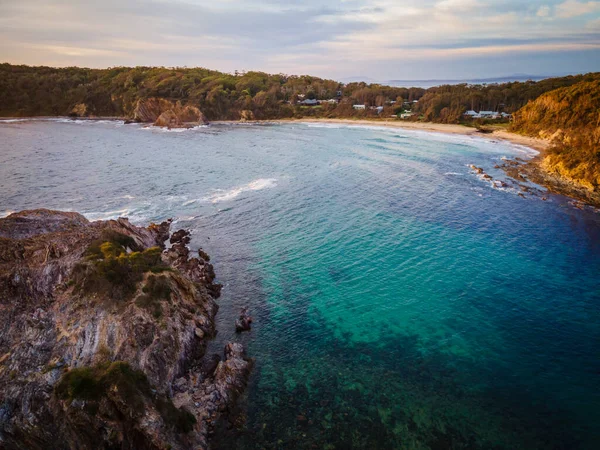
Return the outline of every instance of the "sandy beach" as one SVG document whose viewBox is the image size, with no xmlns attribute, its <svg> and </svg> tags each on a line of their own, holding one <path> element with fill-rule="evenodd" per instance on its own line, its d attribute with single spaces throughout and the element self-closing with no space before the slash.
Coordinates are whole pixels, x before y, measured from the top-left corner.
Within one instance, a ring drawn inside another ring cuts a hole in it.
<svg viewBox="0 0 600 450">
<path fill-rule="evenodd" d="M 292 122 L 325 123 L 355 125 L 371 125 L 405 129 L 417 130 L 449 134 L 455 134 L 493 138 L 508 141 L 514 144 L 526 146 L 534 149 L 542 153 L 547 149 L 550 143 L 545 140 L 537 138 L 524 136 L 504 130 L 496 130 L 489 134 L 477 132 L 477 129 L 455 124 L 442 124 L 427 122 L 416 122 L 392 120 L 364 120 L 342 119 L 331 119 L 321 118 L 317 119 L 306 118 L 302 119 L 277 120 L 269 122 L 286 123 Z"/>
</svg>

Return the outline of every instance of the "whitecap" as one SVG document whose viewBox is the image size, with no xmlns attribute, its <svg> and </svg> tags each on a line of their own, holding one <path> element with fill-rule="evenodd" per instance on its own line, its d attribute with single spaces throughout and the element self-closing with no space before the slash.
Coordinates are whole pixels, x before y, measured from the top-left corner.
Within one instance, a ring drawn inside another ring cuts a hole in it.
<svg viewBox="0 0 600 450">
<path fill-rule="evenodd" d="M 105 220 L 116 219 L 120 217 L 127 217 L 130 209 L 120 209 L 122 210 L 117 210 L 101 212 L 94 212 L 82 213 L 88 220 L 93 221 Z"/>
<path fill-rule="evenodd" d="M 15 123 L 29 121 L 30 119 L 25 118 L 21 118 L 19 119 L 0 119 L 0 123 Z"/>
<path fill-rule="evenodd" d="M 159 127 L 151 125 L 140 128 L 142 130 L 147 130 L 160 132 L 171 133 L 179 133 L 192 131 L 200 129 L 209 128 L 209 125 L 199 125 L 187 128 L 177 128 Z"/>
<path fill-rule="evenodd" d="M 189 221 L 194 220 L 200 216 L 184 216 L 182 217 L 176 217 L 172 222 L 173 225 L 182 221 Z"/>
<path fill-rule="evenodd" d="M 218 190 L 212 195 L 204 199 L 213 203 L 233 200 L 241 194 L 248 191 L 256 191 L 275 187 L 277 184 L 277 180 L 273 178 L 264 179 L 262 178 L 253 181 L 245 185 L 228 190 Z"/>
</svg>

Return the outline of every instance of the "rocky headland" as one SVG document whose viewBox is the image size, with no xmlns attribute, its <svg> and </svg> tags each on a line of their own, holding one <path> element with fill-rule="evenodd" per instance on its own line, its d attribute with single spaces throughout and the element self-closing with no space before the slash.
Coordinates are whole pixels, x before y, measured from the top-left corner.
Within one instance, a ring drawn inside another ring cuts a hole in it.
<svg viewBox="0 0 600 450">
<path fill-rule="evenodd" d="M 134 110 L 128 120 L 133 122 L 144 123 L 151 123 L 155 126 L 173 128 L 188 128 L 200 125 L 209 124 L 205 116 L 196 106 L 190 105 L 184 105 L 179 101 L 173 102 L 163 98 L 154 98 L 140 99 L 136 102 Z"/>
<path fill-rule="evenodd" d="M 239 343 L 226 344 L 223 355 L 205 355 L 207 343 L 215 334 L 214 320 L 218 307 L 215 301 L 221 291 L 207 255 L 201 250 L 194 257 L 187 246 L 189 234 L 182 230 L 170 235 L 170 223 L 152 224 L 146 228 L 134 226 L 126 219 L 90 222 L 77 213 L 42 210 L 18 212 L 0 220 L 0 449 L 86 449 L 109 448 L 134 449 L 205 449 L 216 424 L 244 388 L 252 364 Z"/>
<path fill-rule="evenodd" d="M 548 167 L 548 163 L 549 157 L 541 156 L 537 156 L 531 160 L 525 161 L 518 159 L 508 160 L 498 167 L 505 171 L 508 176 L 518 181 L 528 181 L 543 186 L 553 193 L 565 196 L 574 199 L 572 203 L 576 206 L 581 209 L 586 205 L 596 208 L 600 208 L 600 191 L 594 187 L 590 187 L 578 181 L 561 174 L 555 170 Z"/>
</svg>

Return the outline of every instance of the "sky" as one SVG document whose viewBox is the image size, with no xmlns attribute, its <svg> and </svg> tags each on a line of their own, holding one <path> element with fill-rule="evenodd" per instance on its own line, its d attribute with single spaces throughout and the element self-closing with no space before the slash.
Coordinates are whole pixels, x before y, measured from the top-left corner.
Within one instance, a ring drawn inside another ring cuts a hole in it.
<svg viewBox="0 0 600 450">
<path fill-rule="evenodd" d="M 377 80 L 470 79 L 515 75 L 556 75 L 600 71 L 600 1 L 572 0 L 294 0 L 282 1 L 266 0 L 0 0 L 0 62 L 31 65 L 103 67 L 144 65 L 151 66 L 205 67 L 225 71 L 259 70 L 271 73 L 306 74 L 341 80 L 353 77 Z"/>
</svg>

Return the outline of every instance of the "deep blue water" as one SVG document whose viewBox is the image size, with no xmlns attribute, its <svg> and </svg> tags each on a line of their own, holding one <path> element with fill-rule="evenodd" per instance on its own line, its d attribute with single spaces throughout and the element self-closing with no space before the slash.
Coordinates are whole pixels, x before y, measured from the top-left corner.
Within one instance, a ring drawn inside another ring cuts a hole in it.
<svg viewBox="0 0 600 450">
<path fill-rule="evenodd" d="M 219 334 L 209 351 L 220 351 L 227 340 L 244 341 L 256 363 L 250 384 L 229 427 L 223 427 L 215 438 L 215 448 L 432 449 L 454 448 L 509 449 L 596 449 L 600 438 L 600 219 L 597 213 L 577 210 L 561 197 L 518 196 L 518 189 L 496 189 L 469 171 L 468 164 L 479 165 L 496 178 L 506 179 L 494 166 L 502 157 L 527 156 L 526 150 L 490 140 L 372 127 L 326 126 L 299 124 L 253 126 L 221 125 L 175 133 L 112 122 L 27 121 L 0 123 L 0 213 L 42 207 L 80 211 L 91 219 L 126 216 L 139 225 L 175 216 L 176 226 L 193 230 L 192 248 L 202 247 L 212 256 L 220 282 L 225 283 L 218 320 Z M 252 332 L 236 336 L 232 323 L 242 306 L 248 306 L 255 320 Z"/>
</svg>

